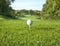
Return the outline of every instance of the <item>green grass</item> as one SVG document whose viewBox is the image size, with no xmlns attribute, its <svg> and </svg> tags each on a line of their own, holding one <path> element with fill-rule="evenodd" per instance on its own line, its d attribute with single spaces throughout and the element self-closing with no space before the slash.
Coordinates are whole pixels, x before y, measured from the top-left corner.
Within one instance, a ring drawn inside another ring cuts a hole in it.
<svg viewBox="0 0 60 46">
<path fill-rule="evenodd" d="M 36 18 L 31 16 L 32 20 L 33 20 L 33 24 L 31 26 L 31 30 L 29 30 L 27 24 L 26 25 L 26 20 L 28 19 L 30 18 L 25 17 L 28 18 L 24 20 L 25 19 L 17 20 L 13 20 L 9 19 L 11 20 L 5 19 L 0 19 L 0 46 L 60 46 L 60 20 L 42 20 L 34 19 Z"/>
<path fill-rule="evenodd" d="M 18 17 L 21 19 L 25 20 L 32 19 L 34 21 L 38 21 L 39 19 L 38 20 L 39 16 L 33 15 L 24 15 L 24 17 Z"/>
</svg>

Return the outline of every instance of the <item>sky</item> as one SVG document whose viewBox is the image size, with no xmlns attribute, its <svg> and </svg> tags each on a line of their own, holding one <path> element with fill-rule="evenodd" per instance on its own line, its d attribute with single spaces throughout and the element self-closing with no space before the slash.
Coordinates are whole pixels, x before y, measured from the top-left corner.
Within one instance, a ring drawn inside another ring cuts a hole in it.
<svg viewBox="0 0 60 46">
<path fill-rule="evenodd" d="M 13 5 L 11 5 L 13 9 L 18 10 L 24 9 L 28 10 L 32 10 L 30 9 L 35 10 L 42 10 L 43 6 L 44 3 L 45 5 L 46 1 L 47 0 L 15 0 L 15 2 L 11 4 Z"/>
</svg>

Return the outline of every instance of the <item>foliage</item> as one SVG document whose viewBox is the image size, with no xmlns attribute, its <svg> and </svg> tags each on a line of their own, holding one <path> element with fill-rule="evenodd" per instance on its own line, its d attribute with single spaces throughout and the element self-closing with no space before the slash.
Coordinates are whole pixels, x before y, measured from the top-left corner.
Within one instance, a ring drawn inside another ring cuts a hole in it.
<svg viewBox="0 0 60 46">
<path fill-rule="evenodd" d="M 60 16 L 60 2 L 59 4 L 60 0 L 46 0 L 46 4 L 43 5 L 43 11 L 42 12 L 46 13 L 44 14 L 49 14 L 49 17 L 53 17 L 51 18 L 58 16 Z"/>
<path fill-rule="evenodd" d="M 30 15 L 35 15 L 39 16 L 40 15 L 40 11 L 38 10 L 27 10 L 23 9 L 21 10 L 15 10 L 15 14 L 18 16 Z"/>
<path fill-rule="evenodd" d="M 11 5 L 12 2 L 14 2 L 14 0 L 0 0 L 0 14 L 6 16 L 7 17 L 12 16 L 11 12 L 13 11 L 10 5 Z"/>
</svg>

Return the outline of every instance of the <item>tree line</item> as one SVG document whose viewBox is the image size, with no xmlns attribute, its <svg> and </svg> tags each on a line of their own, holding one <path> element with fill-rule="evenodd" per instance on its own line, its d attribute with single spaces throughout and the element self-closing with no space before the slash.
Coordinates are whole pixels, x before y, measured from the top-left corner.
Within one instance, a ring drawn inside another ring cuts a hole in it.
<svg viewBox="0 0 60 46">
<path fill-rule="evenodd" d="M 47 18 L 60 18 L 60 0 L 46 0 L 46 2 L 43 6 L 42 11 L 36 10 L 24 10 L 26 9 L 20 10 L 13 10 L 11 6 L 10 5 L 16 0 L 0 0 L 0 15 L 6 16 L 7 17 L 16 18 L 16 16 L 21 15 L 25 15 L 23 14 L 27 15 L 25 14 L 35 15 L 39 15 L 40 17 Z"/>
<path fill-rule="evenodd" d="M 21 15 L 40 15 L 40 11 L 38 10 L 27 10 L 24 9 L 20 10 L 15 10 L 15 13 Z"/>
</svg>

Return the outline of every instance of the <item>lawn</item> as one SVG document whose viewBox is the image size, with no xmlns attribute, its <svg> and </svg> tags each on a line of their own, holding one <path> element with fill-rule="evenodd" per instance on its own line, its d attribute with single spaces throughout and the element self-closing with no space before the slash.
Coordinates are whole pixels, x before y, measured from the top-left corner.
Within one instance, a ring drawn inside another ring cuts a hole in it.
<svg viewBox="0 0 60 46">
<path fill-rule="evenodd" d="M 39 20 L 34 17 L 29 18 L 29 17 L 26 16 L 25 19 L 14 20 L 10 19 L 2 19 L 1 17 L 0 22 L 0 46 L 60 46 L 60 20 Z M 27 19 L 32 19 L 33 23 L 31 26 L 31 30 L 30 31 L 26 23 Z"/>
</svg>

